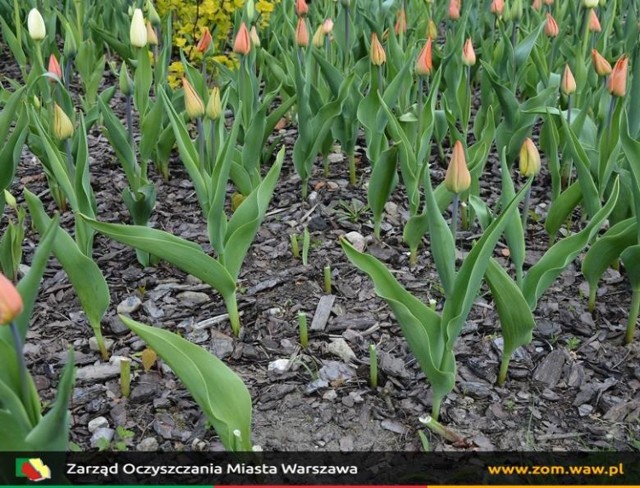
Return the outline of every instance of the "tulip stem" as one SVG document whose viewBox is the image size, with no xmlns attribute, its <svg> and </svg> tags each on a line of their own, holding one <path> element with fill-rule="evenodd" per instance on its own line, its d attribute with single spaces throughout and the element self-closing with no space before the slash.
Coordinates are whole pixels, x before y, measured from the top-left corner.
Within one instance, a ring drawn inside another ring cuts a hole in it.
<svg viewBox="0 0 640 488">
<path fill-rule="evenodd" d="M 65 147 L 67 167 L 67 171 L 69 176 L 73 181 L 75 178 L 75 166 L 73 162 L 72 148 L 71 143 L 71 139 L 67 138 L 65 141 Z"/>
<path fill-rule="evenodd" d="M 350 181 L 351 185 L 355 186 L 357 182 L 356 171 L 355 157 L 355 153 L 352 153 L 348 155 L 348 162 Z"/>
<path fill-rule="evenodd" d="M 452 205 L 452 212 L 450 228 L 455 242 L 457 234 L 457 226 L 459 206 L 459 193 L 455 193 L 453 198 Z"/>
<path fill-rule="evenodd" d="M 424 103 L 423 99 L 424 97 L 424 78 L 421 74 L 418 77 L 417 108 L 417 112 L 418 128 L 417 136 L 419 141 L 421 139 L 422 131 L 422 115 Z"/>
<path fill-rule="evenodd" d="M 572 104 L 571 106 L 572 99 L 571 95 L 567 95 L 567 122 L 570 128 L 571 124 L 571 116 Z"/>
<path fill-rule="evenodd" d="M 345 38 L 344 55 L 345 69 L 348 65 L 349 57 L 351 51 L 349 47 L 350 42 L 350 9 L 347 5 L 345 8 Z"/>
<path fill-rule="evenodd" d="M 17 325 L 13 320 L 10 325 L 11 333 L 15 348 L 18 365 L 19 378 L 21 385 L 22 401 L 25 406 L 26 404 L 28 395 L 27 380 L 27 370 L 24 357 L 22 341 L 20 335 Z"/>
<path fill-rule="evenodd" d="M 201 170 L 205 168 L 205 142 L 203 122 L 202 121 L 202 117 L 197 117 L 196 121 L 198 134 L 198 144 L 199 152 L 200 166 Z"/>
<path fill-rule="evenodd" d="M 529 212 L 530 202 L 531 190 L 531 186 L 529 186 L 526 191 L 525 195 L 523 211 L 522 218 L 522 223 L 523 229 L 526 234 L 528 217 Z"/>
<path fill-rule="evenodd" d="M 625 344 L 629 344 L 633 341 L 633 337 L 637 320 L 640 312 L 640 289 L 638 289 L 633 291 L 632 298 L 631 307 L 626 330 Z"/>
<path fill-rule="evenodd" d="M 611 129 L 613 114 L 615 109 L 616 97 L 612 95 L 611 98 L 608 115 L 607 116 L 607 121 L 606 125 L 608 133 L 608 139 L 610 139 L 611 135 Z"/>
<path fill-rule="evenodd" d="M 211 146 L 212 150 L 211 159 L 208 169 L 209 173 L 212 173 L 214 168 L 217 156 L 216 153 L 217 152 L 216 145 L 216 121 L 212 119 L 211 126 Z"/>
<path fill-rule="evenodd" d="M 420 422 L 424 425 L 430 430 L 436 434 L 442 437 L 446 440 L 450 442 L 455 443 L 465 441 L 461 436 L 450 429 L 444 426 L 438 422 L 434 416 L 427 416 L 425 419 L 421 418 Z"/>
<path fill-rule="evenodd" d="M 383 66 L 379 64 L 377 72 L 378 78 L 378 92 L 379 92 L 381 96 L 384 92 L 384 88 L 383 83 L 384 85 Z"/>
<path fill-rule="evenodd" d="M 129 141 L 133 149 L 133 126 L 132 103 L 132 99 L 131 95 L 125 95 L 125 113 L 128 133 Z"/>
<path fill-rule="evenodd" d="M 66 61 L 65 62 L 65 70 L 63 74 L 63 80 L 65 89 L 68 91 L 69 87 L 72 65 L 72 61 L 71 57 L 67 57 Z"/>
</svg>

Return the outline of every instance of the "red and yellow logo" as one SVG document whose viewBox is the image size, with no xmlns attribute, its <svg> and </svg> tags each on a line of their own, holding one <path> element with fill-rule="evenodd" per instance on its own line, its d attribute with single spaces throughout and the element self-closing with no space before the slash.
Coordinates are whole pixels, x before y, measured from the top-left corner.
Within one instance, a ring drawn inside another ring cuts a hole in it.
<svg viewBox="0 0 640 488">
<path fill-rule="evenodd" d="M 37 482 L 49 479 L 51 479 L 51 472 L 49 467 L 39 458 L 18 458 L 16 461 L 16 477 L 28 478 L 31 481 Z"/>
</svg>

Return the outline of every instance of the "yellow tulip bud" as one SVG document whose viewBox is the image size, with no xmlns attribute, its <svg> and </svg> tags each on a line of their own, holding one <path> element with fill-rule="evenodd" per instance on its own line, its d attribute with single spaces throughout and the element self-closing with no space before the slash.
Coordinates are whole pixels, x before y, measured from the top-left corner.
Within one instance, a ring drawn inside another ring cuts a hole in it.
<svg viewBox="0 0 640 488">
<path fill-rule="evenodd" d="M 526 177 L 533 177 L 539 173 L 541 166 L 541 161 L 539 152 L 532 140 L 530 138 L 526 138 L 520 150 L 520 154 L 519 169 L 521 174 Z"/>
<path fill-rule="evenodd" d="M 202 100 L 191 84 L 190 84 L 186 78 L 183 78 L 182 80 L 184 91 L 184 95 L 185 109 L 188 115 L 192 120 L 202 117 L 204 114 L 204 105 Z"/>
<path fill-rule="evenodd" d="M 218 120 L 222 114 L 222 108 L 221 104 L 220 91 L 219 87 L 215 86 L 212 89 L 207 105 L 206 110 L 206 116 L 212 120 Z"/>
<path fill-rule="evenodd" d="M 54 103 L 53 122 L 53 131 L 54 137 L 60 141 L 64 141 L 72 136 L 74 132 L 74 128 L 72 122 L 68 116 L 60 106 L 56 103 Z"/>
<path fill-rule="evenodd" d="M 457 194 L 463 193 L 465 191 L 470 187 L 471 181 L 471 176 L 467 166 L 466 159 L 463 146 L 461 141 L 456 141 L 453 149 L 453 153 L 446 173 L 444 183 L 445 187 L 451 192 Z"/>
</svg>

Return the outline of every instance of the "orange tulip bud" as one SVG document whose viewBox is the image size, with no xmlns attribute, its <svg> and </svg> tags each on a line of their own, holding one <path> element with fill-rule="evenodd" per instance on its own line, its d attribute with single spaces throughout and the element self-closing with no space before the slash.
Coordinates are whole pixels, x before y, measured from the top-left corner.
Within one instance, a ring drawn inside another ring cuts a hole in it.
<svg viewBox="0 0 640 488">
<path fill-rule="evenodd" d="M 250 35 L 246 25 L 244 22 L 242 22 L 238 31 L 234 42 L 233 51 L 238 54 L 242 55 L 246 55 L 250 52 L 251 48 L 251 44 Z"/>
<path fill-rule="evenodd" d="M 325 19 L 322 25 L 323 31 L 325 35 L 326 35 L 330 34 L 333 30 L 334 24 L 333 20 L 329 18 L 328 18 L 326 19 Z"/>
<path fill-rule="evenodd" d="M 505 5 L 504 0 L 493 0 L 490 8 L 492 13 L 500 18 L 503 14 Z"/>
<path fill-rule="evenodd" d="M 48 73 L 53 76 L 54 76 L 59 80 L 63 79 L 62 78 L 62 70 L 58 61 L 55 55 L 51 54 L 48 65 Z"/>
<path fill-rule="evenodd" d="M 299 17 L 296 30 L 296 44 L 301 47 L 307 47 L 309 43 L 309 33 L 307 27 L 306 21 L 303 17 Z"/>
<path fill-rule="evenodd" d="M 458 20 L 460 17 L 461 4 L 461 0 L 450 0 L 448 10 L 449 19 L 452 20 Z"/>
<path fill-rule="evenodd" d="M 539 173 L 541 166 L 541 161 L 539 152 L 532 140 L 530 138 L 526 138 L 520 150 L 519 157 L 520 155 L 519 169 L 521 174 L 525 177 L 531 177 L 536 175 Z"/>
<path fill-rule="evenodd" d="M 555 0 L 543 0 L 543 3 L 548 6 L 553 5 L 554 1 Z"/>
<path fill-rule="evenodd" d="M 201 98 L 187 79 L 183 77 L 182 82 L 184 90 L 184 97 L 185 109 L 189 117 L 193 120 L 203 116 L 205 112 L 205 108 L 203 102 Z"/>
<path fill-rule="evenodd" d="M 295 7 L 296 14 L 300 17 L 308 14 L 308 6 L 305 0 L 296 0 Z"/>
<path fill-rule="evenodd" d="M 386 62 L 386 55 L 383 47 L 379 41 L 376 33 L 374 32 L 371 38 L 371 45 L 370 58 L 373 65 L 380 66 Z"/>
<path fill-rule="evenodd" d="M 628 55 L 623 55 L 616 63 L 612 71 L 608 81 L 608 90 L 613 96 L 624 97 L 626 93 L 626 85 L 628 70 Z"/>
<path fill-rule="evenodd" d="M 406 14 L 404 9 L 400 9 L 398 12 L 397 19 L 395 26 L 395 32 L 397 36 L 401 33 L 405 33 L 407 29 L 407 25 Z"/>
<path fill-rule="evenodd" d="M 444 185 L 451 193 L 459 194 L 465 191 L 470 187 L 471 181 L 471 176 L 467 166 L 464 149 L 462 144 L 459 140 L 454 144 L 453 153 L 445 176 Z"/>
<path fill-rule="evenodd" d="M 23 301 L 18 291 L 11 281 L 2 274 L 0 272 L 0 325 L 8 325 L 18 316 L 22 313 L 23 307 Z"/>
<path fill-rule="evenodd" d="M 426 41 L 425 45 L 419 54 L 416 63 L 415 70 L 418 75 L 425 76 L 430 75 L 433 69 L 432 54 L 432 39 L 430 36 Z"/>
<path fill-rule="evenodd" d="M 146 24 L 147 36 L 148 44 L 152 46 L 157 45 L 158 45 L 158 38 L 155 30 L 150 21 L 147 21 Z"/>
<path fill-rule="evenodd" d="M 196 48 L 199 52 L 204 53 L 208 50 L 212 42 L 212 38 L 209 28 L 205 27 L 202 29 L 202 33 Z"/>
<path fill-rule="evenodd" d="M 471 66 L 475 65 L 476 61 L 476 57 L 471 38 L 468 38 L 465 43 L 463 47 L 462 60 L 463 64 L 467 66 Z"/>
<path fill-rule="evenodd" d="M 599 76 L 607 76 L 612 72 L 612 68 L 609 62 L 594 48 L 592 51 L 592 60 L 594 68 L 596 72 Z"/>
<path fill-rule="evenodd" d="M 602 28 L 596 13 L 594 9 L 590 9 L 589 16 L 589 28 L 590 32 L 601 32 Z"/>
<path fill-rule="evenodd" d="M 534 10 L 539 11 L 541 10 L 542 6 L 542 0 L 533 0 L 532 7 Z"/>
<path fill-rule="evenodd" d="M 557 23 L 553 16 L 549 13 L 547 13 L 546 18 L 545 30 L 545 34 L 549 37 L 556 37 L 559 33 L 559 28 Z"/>
<path fill-rule="evenodd" d="M 574 93 L 577 88 L 575 79 L 570 68 L 566 63 L 565 68 L 561 82 L 561 90 L 563 94 L 568 96 Z"/>
</svg>

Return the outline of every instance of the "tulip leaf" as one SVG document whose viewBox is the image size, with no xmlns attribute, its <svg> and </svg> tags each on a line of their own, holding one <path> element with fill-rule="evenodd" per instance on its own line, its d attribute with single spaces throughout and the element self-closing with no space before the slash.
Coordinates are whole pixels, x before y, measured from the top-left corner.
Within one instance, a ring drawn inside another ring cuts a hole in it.
<svg viewBox="0 0 640 488">
<path fill-rule="evenodd" d="M 630 282 L 632 290 L 636 293 L 640 291 L 640 243 L 627 248 L 621 253 L 620 257 L 627 272 L 627 276 Z"/>
<path fill-rule="evenodd" d="M 250 451 L 252 447 L 251 440 L 251 397 L 242 380 L 218 358 L 203 348 L 188 341 L 169 331 L 145 325 L 121 315 L 120 319 L 167 363 L 184 384 L 207 417 L 208 422 L 212 425 L 226 449 L 232 451 Z M 239 431 L 239 438 L 233 433 Z"/>
<path fill-rule="evenodd" d="M 517 281 L 519 285 L 522 277 L 522 271 L 526 253 L 525 244 L 525 234 L 519 211 L 515 211 L 509 219 L 505 229 L 505 237 L 510 252 L 510 256 L 515 268 Z M 506 148 L 503 148 L 500 160 L 501 167 L 502 191 L 500 202 L 503 207 L 506 207 L 516 194 L 513 181 L 506 158 Z"/>
<path fill-rule="evenodd" d="M 574 182 L 563 192 L 559 196 L 551 205 L 545 223 L 545 230 L 550 237 L 554 238 L 559 230 L 565 223 L 572 212 L 582 200 L 582 190 L 579 182 Z"/>
<path fill-rule="evenodd" d="M 139 177 L 139 169 L 135 153 L 129 141 L 126 129 L 120 120 L 103 100 L 100 96 L 97 102 L 102 114 L 104 126 L 106 130 L 106 136 L 114 150 L 123 167 L 130 186 L 136 188 Z"/>
<path fill-rule="evenodd" d="M 538 300 L 546 290 L 564 270 L 591 241 L 615 206 L 620 190 L 620 182 L 616 179 L 608 201 L 592 218 L 588 225 L 581 231 L 569 237 L 565 238 L 553 245 L 533 267 L 529 269 L 524 279 L 522 288 L 523 294 L 531 310 L 535 310 Z"/>
<path fill-rule="evenodd" d="M 397 170 L 398 146 L 392 146 L 382 153 L 379 160 L 373 167 L 371 174 L 367 191 L 368 204 L 373 214 L 375 231 L 378 236 L 385 205 L 394 188 L 397 183 Z"/>
</svg>

